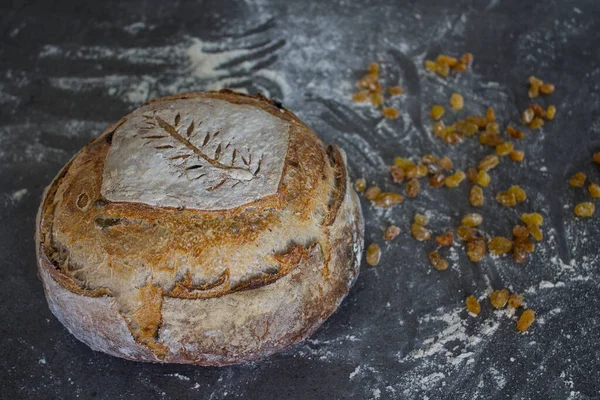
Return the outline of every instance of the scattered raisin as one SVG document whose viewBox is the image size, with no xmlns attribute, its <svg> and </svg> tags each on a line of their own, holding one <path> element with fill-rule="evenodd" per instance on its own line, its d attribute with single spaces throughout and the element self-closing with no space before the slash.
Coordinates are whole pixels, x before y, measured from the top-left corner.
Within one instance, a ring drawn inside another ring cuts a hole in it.
<svg viewBox="0 0 600 400">
<path fill-rule="evenodd" d="M 431 236 L 431 231 L 423 226 L 415 223 L 411 225 L 411 233 L 414 238 L 420 241 L 422 241 L 429 240 Z"/>
<path fill-rule="evenodd" d="M 465 301 L 466 307 L 467 310 L 471 313 L 477 315 L 480 313 L 481 309 L 480 304 L 476 298 L 472 295 L 467 297 Z"/>
<path fill-rule="evenodd" d="M 431 187 L 435 188 L 439 188 L 443 186 L 446 178 L 443 174 L 439 173 L 437 173 L 429 178 L 429 183 Z"/>
<path fill-rule="evenodd" d="M 449 101 L 451 106 L 456 110 L 460 110 L 462 109 L 464 105 L 464 101 L 462 95 L 461 95 L 457 93 L 453 93 L 451 96 Z"/>
<path fill-rule="evenodd" d="M 522 225 L 515 225 L 513 228 L 512 233 L 515 238 L 523 239 L 528 237 L 529 235 L 529 229 L 526 227 Z M 531 225 L 529 226 L 533 226 L 535 225 Z"/>
<path fill-rule="evenodd" d="M 398 167 L 406 170 L 408 167 L 413 166 L 414 166 L 414 164 L 410 159 L 401 157 L 395 157 L 394 160 L 394 164 Z"/>
<path fill-rule="evenodd" d="M 392 181 L 395 183 L 399 183 L 403 181 L 405 177 L 405 170 L 402 168 L 395 166 L 390 166 L 389 169 L 392 177 Z"/>
<path fill-rule="evenodd" d="M 491 180 L 491 178 L 489 174 L 484 170 L 480 170 L 478 173 L 477 178 L 477 182 L 480 186 L 485 187 L 487 187 L 489 184 Z"/>
<path fill-rule="evenodd" d="M 524 311 L 517 322 L 516 326 L 518 331 L 523 332 L 527 330 L 532 324 L 533 323 L 535 318 L 535 314 L 533 310 L 528 309 Z"/>
<path fill-rule="evenodd" d="M 436 61 L 439 64 L 445 64 L 449 66 L 455 66 L 458 62 L 458 60 L 454 57 L 449 56 L 442 54 L 441 54 L 437 56 Z"/>
<path fill-rule="evenodd" d="M 389 94 L 392 96 L 395 96 L 400 95 L 404 93 L 404 89 L 402 87 L 398 86 L 392 86 L 394 87 L 390 87 L 387 89 Z"/>
<path fill-rule="evenodd" d="M 598 153 L 594 153 L 592 158 L 593 160 L 596 164 L 600 164 L 600 152 L 596 152 Z"/>
<path fill-rule="evenodd" d="M 569 184 L 574 187 L 583 187 L 585 183 L 587 176 L 582 172 L 578 172 L 569 180 Z"/>
<path fill-rule="evenodd" d="M 459 170 L 453 174 L 445 178 L 445 185 L 448 187 L 455 187 L 459 185 L 465 178 L 465 173 Z"/>
<path fill-rule="evenodd" d="M 525 262 L 527 258 L 527 253 L 523 247 L 521 246 L 514 246 L 513 251 L 513 256 L 515 260 L 515 262 L 520 264 Z"/>
<path fill-rule="evenodd" d="M 379 245 L 375 243 L 371 243 L 367 249 L 366 256 L 366 260 L 368 264 L 372 266 L 376 266 L 379 262 L 381 257 L 381 250 Z"/>
<path fill-rule="evenodd" d="M 496 146 L 496 151 L 497 155 L 501 156 L 505 156 L 510 154 L 513 150 L 514 149 L 514 145 L 510 142 L 505 142 Z"/>
<path fill-rule="evenodd" d="M 527 198 L 526 192 L 519 186 L 517 185 L 513 185 L 506 191 L 514 194 L 517 202 L 522 202 L 526 200 Z"/>
<path fill-rule="evenodd" d="M 377 186 L 372 186 L 367 189 L 365 195 L 366 199 L 371 200 L 375 200 L 381 193 L 381 189 Z"/>
<path fill-rule="evenodd" d="M 501 204 L 504 206 L 508 207 L 512 207 L 516 205 L 517 203 L 516 197 L 514 193 L 512 192 L 505 191 L 503 192 L 498 192 L 496 196 L 496 200 Z"/>
<path fill-rule="evenodd" d="M 502 290 L 497 290 L 493 291 L 490 295 L 490 302 L 494 308 L 499 309 L 505 307 L 508 301 L 509 297 L 509 291 L 506 289 L 500 289 Z"/>
<path fill-rule="evenodd" d="M 481 133 L 479 137 L 479 140 L 482 145 L 486 145 L 491 147 L 495 147 L 503 143 L 504 143 L 504 139 L 499 135 L 496 133 L 488 131 L 484 131 L 486 132 Z"/>
<path fill-rule="evenodd" d="M 488 155 L 483 158 L 480 162 L 477 169 L 481 170 L 488 171 L 492 169 L 498 165 L 499 161 L 499 160 L 498 156 L 494 155 Z"/>
<path fill-rule="evenodd" d="M 422 164 L 427 165 L 434 164 L 439 162 L 439 158 L 432 154 L 425 154 L 421 159 Z"/>
<path fill-rule="evenodd" d="M 426 69 L 432 72 L 436 72 L 437 64 L 436 62 L 429 60 L 425 60 L 424 64 L 425 68 Z"/>
<path fill-rule="evenodd" d="M 472 262 L 477 262 L 481 260 L 485 255 L 486 249 L 486 245 L 484 239 L 475 239 L 475 240 L 467 242 L 467 254 L 469 258 Z"/>
<path fill-rule="evenodd" d="M 535 225 L 528 225 L 527 229 L 528 227 L 529 232 L 534 239 L 539 242 L 540 241 L 543 239 L 543 234 L 539 227 Z"/>
<path fill-rule="evenodd" d="M 457 236 L 463 240 L 467 242 L 474 241 L 472 240 L 482 239 L 484 236 L 482 232 L 474 228 L 460 225 L 457 229 Z"/>
<path fill-rule="evenodd" d="M 524 124 L 528 124 L 532 122 L 534 118 L 535 115 L 533 110 L 529 108 L 528 108 L 522 112 L 522 121 Z"/>
<path fill-rule="evenodd" d="M 595 183 L 591 183 L 588 187 L 588 189 L 589 193 L 592 198 L 599 198 L 600 196 L 600 185 L 599 185 Z"/>
<path fill-rule="evenodd" d="M 430 114 L 431 114 L 432 119 L 437 120 L 439 120 L 443 115 L 445 111 L 442 105 L 435 105 L 433 106 L 432 106 Z"/>
<path fill-rule="evenodd" d="M 479 225 L 483 222 L 483 217 L 479 214 L 475 213 L 471 213 L 464 216 L 461 221 L 461 224 L 465 226 L 471 227 L 475 227 Z"/>
<path fill-rule="evenodd" d="M 387 208 L 397 204 L 402 203 L 404 199 L 403 196 L 397 193 L 389 192 L 382 193 L 373 200 L 372 201 L 375 206 L 381 208 Z"/>
<path fill-rule="evenodd" d="M 451 232 L 447 232 L 443 234 L 436 237 L 436 242 L 441 246 L 451 246 L 454 240 L 454 234 Z"/>
<path fill-rule="evenodd" d="M 544 120 L 539 117 L 535 117 L 529 124 L 529 128 L 533 129 L 537 129 L 543 126 L 544 124 Z"/>
<path fill-rule="evenodd" d="M 355 102 L 365 102 L 369 100 L 371 96 L 369 91 L 359 91 L 353 95 L 352 100 Z"/>
<path fill-rule="evenodd" d="M 448 266 L 448 261 L 440 255 L 437 251 L 434 251 L 429 253 L 429 259 L 432 265 L 436 270 L 441 271 L 447 270 Z"/>
<path fill-rule="evenodd" d="M 556 114 L 556 108 L 554 105 L 550 105 L 547 107 L 546 114 L 546 119 L 549 120 L 553 120 Z"/>
<path fill-rule="evenodd" d="M 406 193 L 408 197 L 413 198 L 417 196 L 420 190 L 420 184 L 418 180 L 414 178 L 407 183 L 406 188 Z"/>
<path fill-rule="evenodd" d="M 420 178 L 425 176 L 428 174 L 428 170 L 427 166 L 421 164 L 417 165 L 410 166 L 405 170 L 406 176 L 406 177 L 411 179 L 414 178 Z"/>
<path fill-rule="evenodd" d="M 513 245 L 512 241 L 504 237 L 500 236 L 496 236 L 491 239 L 488 243 L 488 249 L 490 254 L 497 255 L 503 255 L 507 253 L 512 249 Z"/>
<path fill-rule="evenodd" d="M 507 125 L 506 131 L 509 136 L 514 138 L 517 139 L 522 139 L 526 136 L 525 135 L 523 132 L 516 129 L 509 125 L 508 127 Z"/>
<path fill-rule="evenodd" d="M 449 157 L 445 156 L 441 158 L 438 163 L 443 169 L 448 171 L 449 170 L 453 169 L 453 163 L 451 159 Z"/>
<path fill-rule="evenodd" d="M 366 181 L 364 178 L 360 178 L 355 181 L 355 188 L 357 192 L 363 192 L 366 188 Z"/>
<path fill-rule="evenodd" d="M 386 230 L 384 234 L 384 239 L 388 241 L 392 240 L 400 234 L 400 230 L 397 226 L 393 225 L 390 225 Z"/>
<path fill-rule="evenodd" d="M 468 167 L 466 174 L 467 178 L 469 181 L 474 183 L 477 182 L 477 178 L 478 170 L 474 168 L 470 167 L 469 169 Z"/>
<path fill-rule="evenodd" d="M 375 92 L 372 94 L 371 101 L 372 105 L 377 106 L 382 106 L 384 102 L 384 98 L 382 93 L 380 92 Z"/>
<path fill-rule="evenodd" d="M 483 191 L 480 186 L 475 185 L 474 184 L 470 190 L 470 192 L 469 196 L 470 204 L 474 207 L 479 207 L 483 205 L 484 203 Z"/>
<path fill-rule="evenodd" d="M 549 83 L 544 83 L 539 87 L 539 91 L 544 94 L 550 94 L 554 92 L 555 88 L 555 87 L 553 84 Z"/>
<path fill-rule="evenodd" d="M 541 117 L 539 118 L 545 117 L 546 113 L 546 112 L 543 107 L 542 108 L 539 104 L 533 103 L 532 103 L 529 108 L 533 110 L 536 117 Z"/>
<path fill-rule="evenodd" d="M 493 108 L 489 107 L 486 112 L 486 120 L 489 122 L 493 122 L 497 119 L 496 118 L 495 112 Z"/>
<path fill-rule="evenodd" d="M 508 306 L 512 308 L 517 308 L 521 306 L 524 300 L 523 296 L 516 293 L 512 293 L 509 297 L 508 302 Z"/>
<path fill-rule="evenodd" d="M 392 107 L 384 107 L 382 110 L 382 114 L 385 118 L 390 119 L 396 119 L 399 117 L 399 113 L 397 109 Z"/>
<path fill-rule="evenodd" d="M 593 203 L 589 202 L 584 202 L 577 204 L 574 209 L 575 214 L 580 217 L 592 217 L 595 211 L 595 207 Z"/>
<path fill-rule="evenodd" d="M 522 151 L 514 150 L 509 153 L 509 158 L 510 156 L 511 160 L 518 162 L 521 162 L 524 158 L 525 153 Z"/>
<path fill-rule="evenodd" d="M 427 225 L 429 221 L 427 216 L 426 216 L 422 214 L 415 214 L 414 219 L 414 223 L 418 225 L 425 226 Z"/>
<path fill-rule="evenodd" d="M 532 225 L 541 226 L 543 223 L 543 217 L 541 214 L 537 213 L 522 213 L 520 217 L 521 221 L 525 223 L 527 225 Z"/>
</svg>

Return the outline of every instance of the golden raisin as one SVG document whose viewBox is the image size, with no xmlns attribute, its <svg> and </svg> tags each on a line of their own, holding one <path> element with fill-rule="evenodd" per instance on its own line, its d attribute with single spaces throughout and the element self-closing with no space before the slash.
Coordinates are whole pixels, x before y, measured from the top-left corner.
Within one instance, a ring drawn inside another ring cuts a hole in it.
<svg viewBox="0 0 600 400">
<path fill-rule="evenodd" d="M 357 192 L 363 192 L 366 188 L 366 181 L 364 178 L 360 178 L 355 181 L 355 188 Z"/>
<path fill-rule="evenodd" d="M 448 66 L 450 65 L 437 63 L 436 66 L 435 72 L 439 75 L 445 77 L 446 77 L 449 75 L 450 67 Z"/>
<path fill-rule="evenodd" d="M 517 202 L 522 202 L 526 200 L 527 198 L 526 192 L 519 186 L 517 185 L 513 185 L 506 191 L 512 193 L 513 193 Z"/>
<path fill-rule="evenodd" d="M 499 158 L 495 155 L 488 155 L 483 158 L 480 162 L 477 169 L 481 170 L 488 171 L 492 169 L 497 166 L 499 162 Z"/>
<path fill-rule="evenodd" d="M 453 70 L 457 72 L 462 72 L 466 71 L 468 66 L 467 65 L 460 61 L 459 61 L 456 65 L 452 67 Z"/>
<path fill-rule="evenodd" d="M 393 183 L 398 183 L 403 181 L 405 177 L 405 170 L 402 168 L 395 166 L 394 166 L 389 167 L 389 168 L 392 178 Z"/>
<path fill-rule="evenodd" d="M 368 188 L 365 194 L 366 199 L 370 200 L 374 200 L 381 194 L 381 190 L 380 188 L 376 186 L 373 186 Z"/>
<path fill-rule="evenodd" d="M 455 187 L 459 185 L 465 178 L 465 173 L 459 170 L 453 174 L 445 178 L 445 183 L 446 187 Z"/>
<path fill-rule="evenodd" d="M 556 114 L 556 108 L 554 105 L 550 105 L 547 107 L 546 114 L 546 119 L 549 120 L 553 120 Z"/>
<path fill-rule="evenodd" d="M 539 86 L 543 85 L 544 82 L 540 79 L 532 75 L 532 76 L 529 77 L 528 80 L 530 84 L 530 85 Z"/>
<path fill-rule="evenodd" d="M 471 182 L 475 183 L 477 181 L 477 177 L 478 173 L 477 169 L 470 167 L 472 168 L 468 168 L 466 173 L 467 179 Z"/>
<path fill-rule="evenodd" d="M 445 111 L 442 105 L 435 105 L 433 106 L 432 106 L 430 114 L 431 114 L 432 119 L 437 120 L 439 120 L 443 115 Z"/>
<path fill-rule="evenodd" d="M 599 198 L 600 196 L 600 185 L 599 185 L 595 183 L 591 183 L 588 187 L 588 189 L 589 193 L 592 198 Z"/>
<path fill-rule="evenodd" d="M 376 266 L 379 262 L 381 257 L 381 250 L 379 245 L 375 243 L 371 243 L 367 249 L 366 256 L 366 260 L 368 264 L 372 266 Z"/>
<path fill-rule="evenodd" d="M 443 174 L 439 173 L 437 173 L 429 178 L 429 183 L 431 187 L 435 188 L 439 188 L 443 186 L 446 178 Z"/>
<path fill-rule="evenodd" d="M 408 178 L 420 178 L 425 176 L 428 174 L 428 170 L 427 166 L 423 165 L 419 164 L 421 165 L 417 165 L 409 166 L 405 171 L 407 179 Z"/>
<path fill-rule="evenodd" d="M 542 108 L 539 104 L 533 103 L 532 103 L 529 108 L 530 108 L 533 110 L 536 117 L 541 117 L 539 118 L 545 117 L 546 112 L 543 107 Z"/>
<path fill-rule="evenodd" d="M 484 239 L 475 239 L 475 240 L 467 242 L 467 254 L 469 258 L 472 262 L 477 262 L 481 260 L 485 255 L 486 249 L 486 245 Z"/>
<path fill-rule="evenodd" d="M 359 91 L 353 95 L 352 100 L 355 102 L 365 102 L 369 100 L 370 98 L 370 92 L 368 91 Z"/>
<path fill-rule="evenodd" d="M 539 91 L 544 94 L 550 94 L 554 92 L 555 88 L 555 87 L 553 84 L 549 83 L 544 83 L 539 87 Z"/>
<path fill-rule="evenodd" d="M 587 175 L 582 172 L 578 172 L 569 180 L 569 184 L 574 187 L 583 187 L 585 183 L 587 177 L 585 176 Z"/>
<path fill-rule="evenodd" d="M 460 62 L 468 66 L 469 65 L 472 63 L 473 59 L 473 54 L 469 53 L 466 53 L 461 57 Z"/>
<path fill-rule="evenodd" d="M 460 110 L 462 109 L 464 105 L 464 101 L 462 95 L 461 95 L 457 93 L 453 93 L 450 98 L 449 102 L 452 108 L 456 110 Z"/>
<path fill-rule="evenodd" d="M 514 150 L 509 153 L 509 157 L 514 161 L 520 162 L 524 159 L 524 155 L 525 155 L 523 151 Z"/>
<path fill-rule="evenodd" d="M 445 64 L 451 67 L 456 65 L 459 61 L 454 57 L 449 56 L 442 54 L 441 54 L 437 56 L 436 61 L 439 64 Z"/>
<path fill-rule="evenodd" d="M 382 110 L 382 115 L 387 119 L 397 119 L 399 115 L 399 113 L 397 109 L 392 107 L 384 107 Z"/>
<path fill-rule="evenodd" d="M 438 163 L 444 170 L 451 170 L 453 167 L 453 163 L 451 159 L 449 157 L 445 156 L 441 158 Z"/>
<path fill-rule="evenodd" d="M 496 151 L 497 155 L 501 156 L 505 156 L 509 154 L 513 151 L 514 146 L 512 143 L 508 142 L 503 143 L 496 146 Z"/>
<path fill-rule="evenodd" d="M 489 174 L 484 170 L 480 170 L 477 175 L 477 183 L 481 186 L 483 187 L 487 187 L 489 184 L 491 180 L 491 178 Z"/>
<path fill-rule="evenodd" d="M 497 119 L 496 118 L 495 112 L 493 108 L 489 107 L 486 112 L 486 120 L 489 122 L 493 122 Z"/>
<path fill-rule="evenodd" d="M 483 238 L 483 233 L 477 229 L 461 225 L 457 229 L 457 236 L 463 240 L 467 242 Z"/>
<path fill-rule="evenodd" d="M 580 217 L 592 217 L 595 211 L 595 207 L 593 203 L 589 202 L 584 202 L 577 204 L 574 209 L 575 214 Z"/>
<path fill-rule="evenodd" d="M 429 253 L 429 259 L 432 265 L 436 270 L 441 271 L 447 270 L 448 266 L 448 261 L 441 256 L 440 255 L 437 251 L 434 251 Z"/>
<path fill-rule="evenodd" d="M 512 192 L 505 191 L 503 192 L 498 192 L 496 196 L 496 200 L 501 204 L 504 206 L 508 207 L 512 207 L 516 205 L 517 203 L 516 197 L 514 193 Z"/>
<path fill-rule="evenodd" d="M 486 127 L 486 126 L 489 122 L 485 117 L 477 116 L 467 116 L 466 119 L 467 122 L 472 123 L 476 125 L 481 129 Z"/>
<path fill-rule="evenodd" d="M 384 102 L 384 98 L 382 93 L 378 91 L 372 94 L 371 101 L 372 105 L 377 106 L 382 106 Z"/>
<path fill-rule="evenodd" d="M 369 74 L 376 75 L 380 74 L 379 73 L 379 63 L 375 62 L 371 62 L 368 67 L 368 70 Z"/>
<path fill-rule="evenodd" d="M 451 232 L 447 232 L 443 234 L 436 237 L 436 241 L 438 245 L 447 247 L 452 245 L 454 238 L 454 234 Z"/>
<path fill-rule="evenodd" d="M 522 225 L 517 225 L 513 227 L 512 233 L 515 238 L 518 238 L 522 239 L 527 238 L 529 235 L 529 229 L 526 227 Z M 531 226 L 535 226 L 533 225 L 528 225 Z"/>
<path fill-rule="evenodd" d="M 543 239 L 543 234 L 539 227 L 535 225 L 528 225 L 528 227 L 527 227 L 531 235 L 535 240 L 539 242 L 540 241 Z"/>
<path fill-rule="evenodd" d="M 499 309 L 505 307 L 508 301 L 509 295 L 509 291 L 506 289 L 500 289 L 502 290 L 497 290 L 493 291 L 490 295 L 490 302 L 494 308 Z"/>
<path fill-rule="evenodd" d="M 527 253 L 523 246 L 515 245 L 513 249 L 513 255 L 515 262 L 521 264 L 525 262 L 527 258 Z"/>
<path fill-rule="evenodd" d="M 462 226 L 475 227 L 479 225 L 483 222 L 483 217 L 479 214 L 475 213 L 471 213 L 466 215 L 462 218 L 461 222 Z"/>
<path fill-rule="evenodd" d="M 518 247 L 522 249 L 524 251 L 528 253 L 532 253 L 534 251 L 535 247 L 534 243 L 527 238 L 523 239 L 518 238 L 514 242 L 514 248 Z"/>
<path fill-rule="evenodd" d="M 422 164 L 428 165 L 437 163 L 439 160 L 439 158 L 432 154 L 425 154 L 421 159 Z"/>
<path fill-rule="evenodd" d="M 472 295 L 467 297 L 465 301 L 466 307 L 467 310 L 471 313 L 477 315 L 480 313 L 481 309 L 480 304 L 476 298 Z"/>
<path fill-rule="evenodd" d="M 512 308 L 517 308 L 521 306 L 524 300 L 523 296 L 516 293 L 512 293 L 509 297 L 508 302 L 508 306 Z"/>
<path fill-rule="evenodd" d="M 483 205 L 484 203 L 483 191 L 479 186 L 475 185 L 474 184 L 470 190 L 470 191 L 469 197 L 470 203 L 473 207 L 479 207 Z"/>
<path fill-rule="evenodd" d="M 395 96 L 400 95 L 404 93 L 404 89 L 402 87 L 398 86 L 392 86 L 394 87 L 390 87 L 387 89 L 389 94 L 392 96 Z"/>
<path fill-rule="evenodd" d="M 495 147 L 505 142 L 504 141 L 504 140 L 501 136 L 496 133 L 488 131 L 485 131 L 480 134 L 479 139 L 480 143 L 483 145 L 492 146 L 490 147 Z"/>
<path fill-rule="evenodd" d="M 512 241 L 504 237 L 500 236 L 496 236 L 491 239 L 488 243 L 488 249 L 490 254 L 497 255 L 503 255 L 507 253 L 512 249 L 513 243 Z"/>
<path fill-rule="evenodd" d="M 509 136 L 514 138 L 517 139 L 522 139 L 526 136 L 525 135 L 523 132 L 516 129 L 509 125 L 508 127 L 507 125 L 506 131 Z"/>
<path fill-rule="evenodd" d="M 594 153 L 592 158 L 593 160 L 596 164 L 600 164 L 600 152 L 596 152 L 598 153 Z"/>
<path fill-rule="evenodd" d="M 394 159 L 394 163 L 397 167 L 402 168 L 406 170 L 408 167 L 413 166 L 414 166 L 414 164 L 410 159 L 401 157 L 395 157 Z"/>
<path fill-rule="evenodd" d="M 429 240 L 431 236 L 431 231 L 426 228 L 423 226 L 415 223 L 411 225 L 411 233 L 414 238 L 420 241 L 422 241 Z"/>
<path fill-rule="evenodd" d="M 529 125 L 529 128 L 533 129 L 537 129 L 544 125 L 544 120 L 539 117 L 535 117 L 531 122 Z"/>
<path fill-rule="evenodd" d="M 532 324 L 533 323 L 535 318 L 535 314 L 533 310 L 528 309 L 524 311 L 517 322 L 516 326 L 518 331 L 523 332 L 527 330 Z"/>
<path fill-rule="evenodd" d="M 387 208 L 397 204 L 402 203 L 404 199 L 403 196 L 397 193 L 389 192 L 383 192 L 372 201 L 375 206 L 381 208 Z"/>
<path fill-rule="evenodd" d="M 522 114 L 522 121 L 524 124 L 528 124 L 532 122 L 535 114 L 533 110 L 529 108 L 527 108 Z"/>
<path fill-rule="evenodd" d="M 357 86 L 362 89 L 372 89 L 374 88 L 376 83 L 377 83 L 378 75 L 368 74 L 363 77 L 358 81 Z"/>
<path fill-rule="evenodd" d="M 539 96 L 539 86 L 535 85 L 530 85 L 528 92 L 528 96 L 531 98 L 535 98 Z"/>
<path fill-rule="evenodd" d="M 388 241 L 392 240 L 400 234 L 400 230 L 397 226 L 393 225 L 390 225 L 386 230 L 384 234 L 384 239 Z"/>
<path fill-rule="evenodd" d="M 437 67 L 437 63 L 435 61 L 429 60 L 425 60 L 424 64 L 425 68 L 426 69 L 432 72 L 435 72 Z"/>
<path fill-rule="evenodd" d="M 414 217 L 414 223 L 422 226 L 426 226 L 428 223 L 429 222 L 428 217 L 422 214 L 416 214 Z"/>
<path fill-rule="evenodd" d="M 407 183 L 406 188 L 406 193 L 408 197 L 413 198 L 417 196 L 420 190 L 420 184 L 418 180 L 414 178 Z"/>
<path fill-rule="evenodd" d="M 537 213 L 522 213 L 520 217 L 521 221 L 525 223 L 527 225 L 532 225 L 541 226 L 543 223 L 543 217 L 541 214 Z"/>
</svg>

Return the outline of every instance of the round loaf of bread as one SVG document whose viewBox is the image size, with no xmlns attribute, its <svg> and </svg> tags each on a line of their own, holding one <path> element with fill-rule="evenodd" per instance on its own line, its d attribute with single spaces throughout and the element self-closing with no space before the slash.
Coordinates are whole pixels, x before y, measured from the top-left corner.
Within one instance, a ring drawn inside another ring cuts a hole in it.
<svg viewBox="0 0 600 400">
<path fill-rule="evenodd" d="M 205 93 L 186 93 L 152 101 L 120 120 L 75 155 L 46 189 L 38 215 L 36 238 L 38 267 L 51 311 L 74 336 L 95 350 L 137 361 L 227 365 L 258 359 L 285 348 L 311 335 L 336 309 L 358 276 L 363 243 L 363 222 L 358 197 L 349 183 L 344 152 L 332 145 L 326 146 L 295 114 L 268 99 L 225 91 Z"/>
</svg>

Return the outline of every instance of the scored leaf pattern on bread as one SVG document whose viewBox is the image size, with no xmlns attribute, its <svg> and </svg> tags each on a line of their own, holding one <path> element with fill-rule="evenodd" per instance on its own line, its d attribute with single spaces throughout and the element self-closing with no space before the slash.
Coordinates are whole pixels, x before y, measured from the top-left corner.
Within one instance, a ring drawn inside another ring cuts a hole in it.
<svg viewBox="0 0 600 400">
<path fill-rule="evenodd" d="M 180 114 L 176 114 L 172 123 L 169 122 L 156 113 L 150 115 L 143 115 L 145 124 L 140 130 L 141 138 L 147 140 L 145 144 L 150 144 L 165 156 L 167 160 L 181 172 L 181 176 L 185 176 L 191 180 L 201 180 L 205 182 L 207 191 L 212 191 L 229 181 L 235 181 L 232 187 L 242 181 L 250 181 L 259 173 L 263 159 L 262 155 L 253 162 L 252 152 L 248 149 L 239 149 L 229 141 L 220 141 L 220 130 L 213 132 L 207 131 L 203 136 L 201 129 L 202 121 L 197 123 L 193 119 L 185 126 Z M 215 149 L 211 151 L 210 147 L 213 142 L 218 144 Z"/>
</svg>

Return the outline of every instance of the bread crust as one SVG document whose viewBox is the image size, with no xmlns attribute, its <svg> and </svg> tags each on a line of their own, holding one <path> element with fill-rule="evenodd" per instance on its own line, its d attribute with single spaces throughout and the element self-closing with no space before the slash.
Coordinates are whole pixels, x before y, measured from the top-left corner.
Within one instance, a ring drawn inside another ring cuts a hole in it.
<svg viewBox="0 0 600 400">
<path fill-rule="evenodd" d="M 364 224 L 358 199 L 349 182 L 343 153 L 334 146 L 325 147 L 313 132 L 292 113 L 264 98 L 223 92 L 189 93 L 153 100 L 149 104 L 197 98 L 217 99 L 256 107 L 286 121 L 290 125 L 289 143 L 277 193 L 237 207 L 221 210 L 206 210 L 152 206 L 141 203 L 108 202 L 100 195 L 105 161 L 114 133 L 132 114 L 110 127 L 69 162 L 45 191 L 37 217 L 36 247 L 39 270 L 50 309 L 72 334 L 95 350 L 136 361 L 187 363 L 203 365 L 228 365 L 261 358 L 285 348 L 309 336 L 334 312 L 358 276 L 362 250 Z M 155 251 L 144 245 L 159 238 L 165 241 L 164 246 Z M 238 266 L 243 259 L 258 260 L 251 266 Z M 183 254 L 187 260 L 181 264 L 168 265 Z M 112 279 L 108 285 L 102 271 L 109 271 Z M 221 252 L 220 258 L 212 264 L 213 252 Z"/>
</svg>

